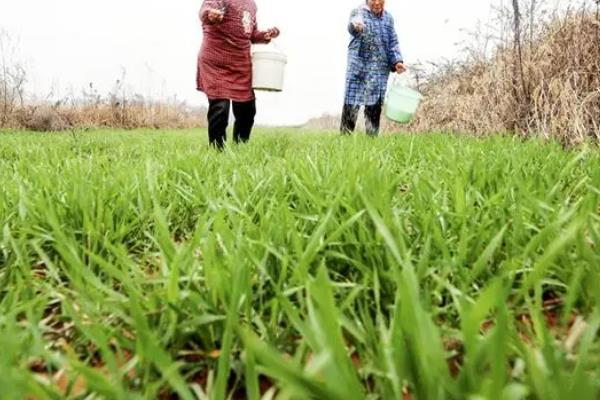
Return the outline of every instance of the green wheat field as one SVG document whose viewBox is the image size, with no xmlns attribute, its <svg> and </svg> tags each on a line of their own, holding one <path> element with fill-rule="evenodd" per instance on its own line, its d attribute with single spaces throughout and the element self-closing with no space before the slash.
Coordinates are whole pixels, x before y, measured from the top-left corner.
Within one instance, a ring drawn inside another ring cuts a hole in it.
<svg viewBox="0 0 600 400">
<path fill-rule="evenodd" d="M 248 145 L 231 145 L 222 153 L 208 148 L 205 131 L 96 131 L 60 134 L 0 132 L 0 399 L 405 399 L 503 399 L 600 399 L 600 151 L 590 146 L 567 151 L 557 144 L 499 136 L 477 138 L 443 134 L 393 135 L 372 139 L 361 133 L 351 137 L 273 129 L 259 131 Z"/>
</svg>

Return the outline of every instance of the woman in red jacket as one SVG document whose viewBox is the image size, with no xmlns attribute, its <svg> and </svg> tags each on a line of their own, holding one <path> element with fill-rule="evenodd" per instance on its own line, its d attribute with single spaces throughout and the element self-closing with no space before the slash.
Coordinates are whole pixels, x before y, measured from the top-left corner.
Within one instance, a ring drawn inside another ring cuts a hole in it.
<svg viewBox="0 0 600 400">
<path fill-rule="evenodd" d="M 254 0 L 204 0 L 200 13 L 204 37 L 198 58 L 197 79 L 197 89 L 205 93 L 209 99 L 208 122 L 209 140 L 212 146 L 222 149 L 225 142 L 230 109 L 232 103 L 235 120 L 233 136 L 235 142 L 246 142 L 250 137 L 256 112 L 255 97 L 252 87 L 252 65 L 250 49 L 252 43 L 268 43 L 279 35 L 279 28 L 273 28 L 263 31 L 257 30 L 256 14 L 257 8 Z"/>
</svg>

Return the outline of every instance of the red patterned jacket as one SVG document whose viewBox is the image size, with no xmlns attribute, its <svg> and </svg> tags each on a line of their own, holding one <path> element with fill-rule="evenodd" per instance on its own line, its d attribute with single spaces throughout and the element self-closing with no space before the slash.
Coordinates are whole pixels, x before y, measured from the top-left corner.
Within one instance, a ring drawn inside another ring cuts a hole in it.
<svg viewBox="0 0 600 400">
<path fill-rule="evenodd" d="M 265 38 L 266 32 L 257 30 L 256 15 L 257 8 L 254 0 L 204 0 L 200 12 L 204 38 L 198 58 L 197 77 L 197 89 L 205 93 L 209 99 L 229 99 L 239 102 L 246 102 L 255 98 L 252 86 L 252 65 L 250 49 L 252 43 L 269 43 Z M 224 10 L 224 20 L 219 23 L 211 24 L 208 19 L 208 12 L 210 8 Z"/>
</svg>

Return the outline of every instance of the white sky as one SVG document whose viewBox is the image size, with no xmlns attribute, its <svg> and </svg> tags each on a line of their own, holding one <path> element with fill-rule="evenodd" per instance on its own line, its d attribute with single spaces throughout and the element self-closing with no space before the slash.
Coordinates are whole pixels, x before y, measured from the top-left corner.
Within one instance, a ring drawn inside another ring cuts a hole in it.
<svg viewBox="0 0 600 400">
<path fill-rule="evenodd" d="M 205 96 L 195 90 L 195 76 L 196 60 L 201 41 L 201 32 L 197 14 L 202 0 L 105 0 L 101 1 L 79 0 L 0 0 L 0 27 L 19 39 L 21 56 L 26 62 L 30 78 L 30 89 L 39 95 L 45 95 L 53 89 L 65 96 L 71 88 L 77 95 L 92 82 L 102 92 L 107 92 L 125 69 L 127 82 L 131 89 L 144 95 L 156 97 L 173 95 L 194 105 L 206 104 Z M 265 124 L 297 124 L 324 113 L 340 113 L 343 99 L 346 50 L 349 39 L 346 26 L 350 10 L 360 4 L 361 0 L 256 0 L 259 10 L 258 21 L 261 29 L 276 25 L 283 31 L 277 45 L 288 55 L 284 93 L 257 93 L 258 109 L 257 122 Z M 394 16 L 406 64 L 458 56 L 459 41 L 467 37 L 460 30 L 474 28 L 478 21 L 488 22 L 492 0 L 387 0 L 386 8 Z"/>
</svg>

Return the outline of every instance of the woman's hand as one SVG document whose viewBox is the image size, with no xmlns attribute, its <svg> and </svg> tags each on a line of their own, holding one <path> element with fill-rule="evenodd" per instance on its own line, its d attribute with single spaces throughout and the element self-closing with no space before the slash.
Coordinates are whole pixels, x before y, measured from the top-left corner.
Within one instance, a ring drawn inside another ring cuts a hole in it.
<svg viewBox="0 0 600 400">
<path fill-rule="evenodd" d="M 395 69 L 396 73 L 401 74 L 406 71 L 406 67 L 405 67 L 403 62 L 399 62 L 395 65 Z"/>
<path fill-rule="evenodd" d="M 265 39 L 268 40 L 274 39 L 278 37 L 280 35 L 280 31 L 277 27 L 273 27 L 273 28 L 268 29 L 265 34 Z"/>
<path fill-rule="evenodd" d="M 363 22 L 359 21 L 352 21 L 352 25 L 355 31 L 359 33 L 361 33 L 363 32 L 365 28 L 365 24 Z"/>
<path fill-rule="evenodd" d="M 224 12 L 220 10 L 216 9 L 209 9 L 208 11 L 207 18 L 209 22 L 210 23 L 214 24 L 223 22 L 224 16 Z"/>
</svg>

